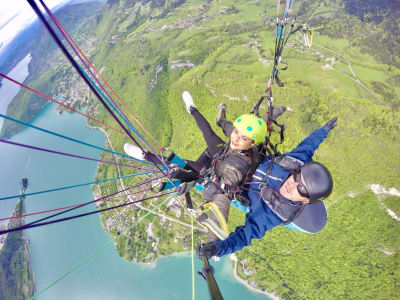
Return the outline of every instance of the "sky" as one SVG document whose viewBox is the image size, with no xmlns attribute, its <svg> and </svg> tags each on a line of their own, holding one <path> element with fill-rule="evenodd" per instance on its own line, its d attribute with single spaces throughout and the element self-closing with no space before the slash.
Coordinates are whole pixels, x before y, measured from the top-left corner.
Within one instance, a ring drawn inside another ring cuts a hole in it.
<svg viewBox="0 0 400 300">
<path fill-rule="evenodd" d="M 25 28 L 31 24 L 37 19 L 36 15 L 26 0 L 10 0 L 2 1 L 1 0 L 0 19 L 0 55 L 5 46 Z M 64 4 L 72 0 L 44 0 L 45 4 L 51 9 L 61 4 Z M 36 0 L 37 5 L 41 8 L 39 1 Z"/>
</svg>

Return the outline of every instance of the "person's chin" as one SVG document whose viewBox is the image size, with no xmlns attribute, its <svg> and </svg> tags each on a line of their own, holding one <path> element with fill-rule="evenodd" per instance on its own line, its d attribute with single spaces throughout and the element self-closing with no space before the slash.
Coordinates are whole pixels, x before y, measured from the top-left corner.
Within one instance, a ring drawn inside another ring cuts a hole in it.
<svg viewBox="0 0 400 300">
<path fill-rule="evenodd" d="M 283 193 L 280 194 L 286 198 L 291 200 L 292 196 L 291 198 L 291 194 L 287 185 L 286 185 L 283 190 Z"/>
<path fill-rule="evenodd" d="M 286 197 L 287 194 L 286 187 L 281 187 L 279 191 L 281 195 L 281 196 Z"/>
</svg>

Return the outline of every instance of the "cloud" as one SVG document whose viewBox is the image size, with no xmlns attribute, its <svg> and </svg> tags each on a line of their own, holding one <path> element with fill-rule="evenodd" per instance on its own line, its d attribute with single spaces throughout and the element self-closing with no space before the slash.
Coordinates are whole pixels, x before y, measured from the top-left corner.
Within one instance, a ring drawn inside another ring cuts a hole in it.
<svg viewBox="0 0 400 300">
<path fill-rule="evenodd" d="M 0 11 L 0 56 L 3 49 L 4 50 L 6 45 L 10 43 L 20 32 L 34 22 L 37 18 L 34 12 L 26 0 L 14 0 L 10 1 L 2 1 L 2 8 Z M 72 0 L 47 0 L 46 5 L 51 9 L 64 5 Z"/>
<path fill-rule="evenodd" d="M 0 31 L 8 25 L 6 24 L 8 24 L 20 14 L 20 12 L 18 12 L 13 15 L 13 16 L 8 19 L 2 20 L 0 18 Z"/>
</svg>

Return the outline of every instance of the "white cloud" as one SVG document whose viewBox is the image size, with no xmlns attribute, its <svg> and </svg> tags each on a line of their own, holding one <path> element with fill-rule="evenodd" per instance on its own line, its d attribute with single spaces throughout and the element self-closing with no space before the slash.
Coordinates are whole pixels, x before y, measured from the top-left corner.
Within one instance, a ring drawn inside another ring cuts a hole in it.
<svg viewBox="0 0 400 300">
<path fill-rule="evenodd" d="M 2 1 L 0 13 L 0 55 L 3 48 L 6 45 L 25 28 L 33 22 L 37 18 L 36 15 L 26 0 L 14 0 L 10 1 Z M 51 9 L 63 3 L 66 3 L 72 0 L 45 0 L 45 5 Z M 39 1 L 35 1 L 40 8 L 41 6 Z"/>
</svg>

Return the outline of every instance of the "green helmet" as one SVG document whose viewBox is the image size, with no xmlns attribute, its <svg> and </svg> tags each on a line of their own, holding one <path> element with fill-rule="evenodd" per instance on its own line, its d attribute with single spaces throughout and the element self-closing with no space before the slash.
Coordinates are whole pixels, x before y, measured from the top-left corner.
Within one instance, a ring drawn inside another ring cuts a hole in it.
<svg viewBox="0 0 400 300">
<path fill-rule="evenodd" d="M 264 142 L 268 129 L 267 125 L 263 119 L 258 117 L 253 114 L 246 114 L 237 118 L 233 125 L 244 135 L 254 140 L 254 143 L 257 144 Z"/>
</svg>

